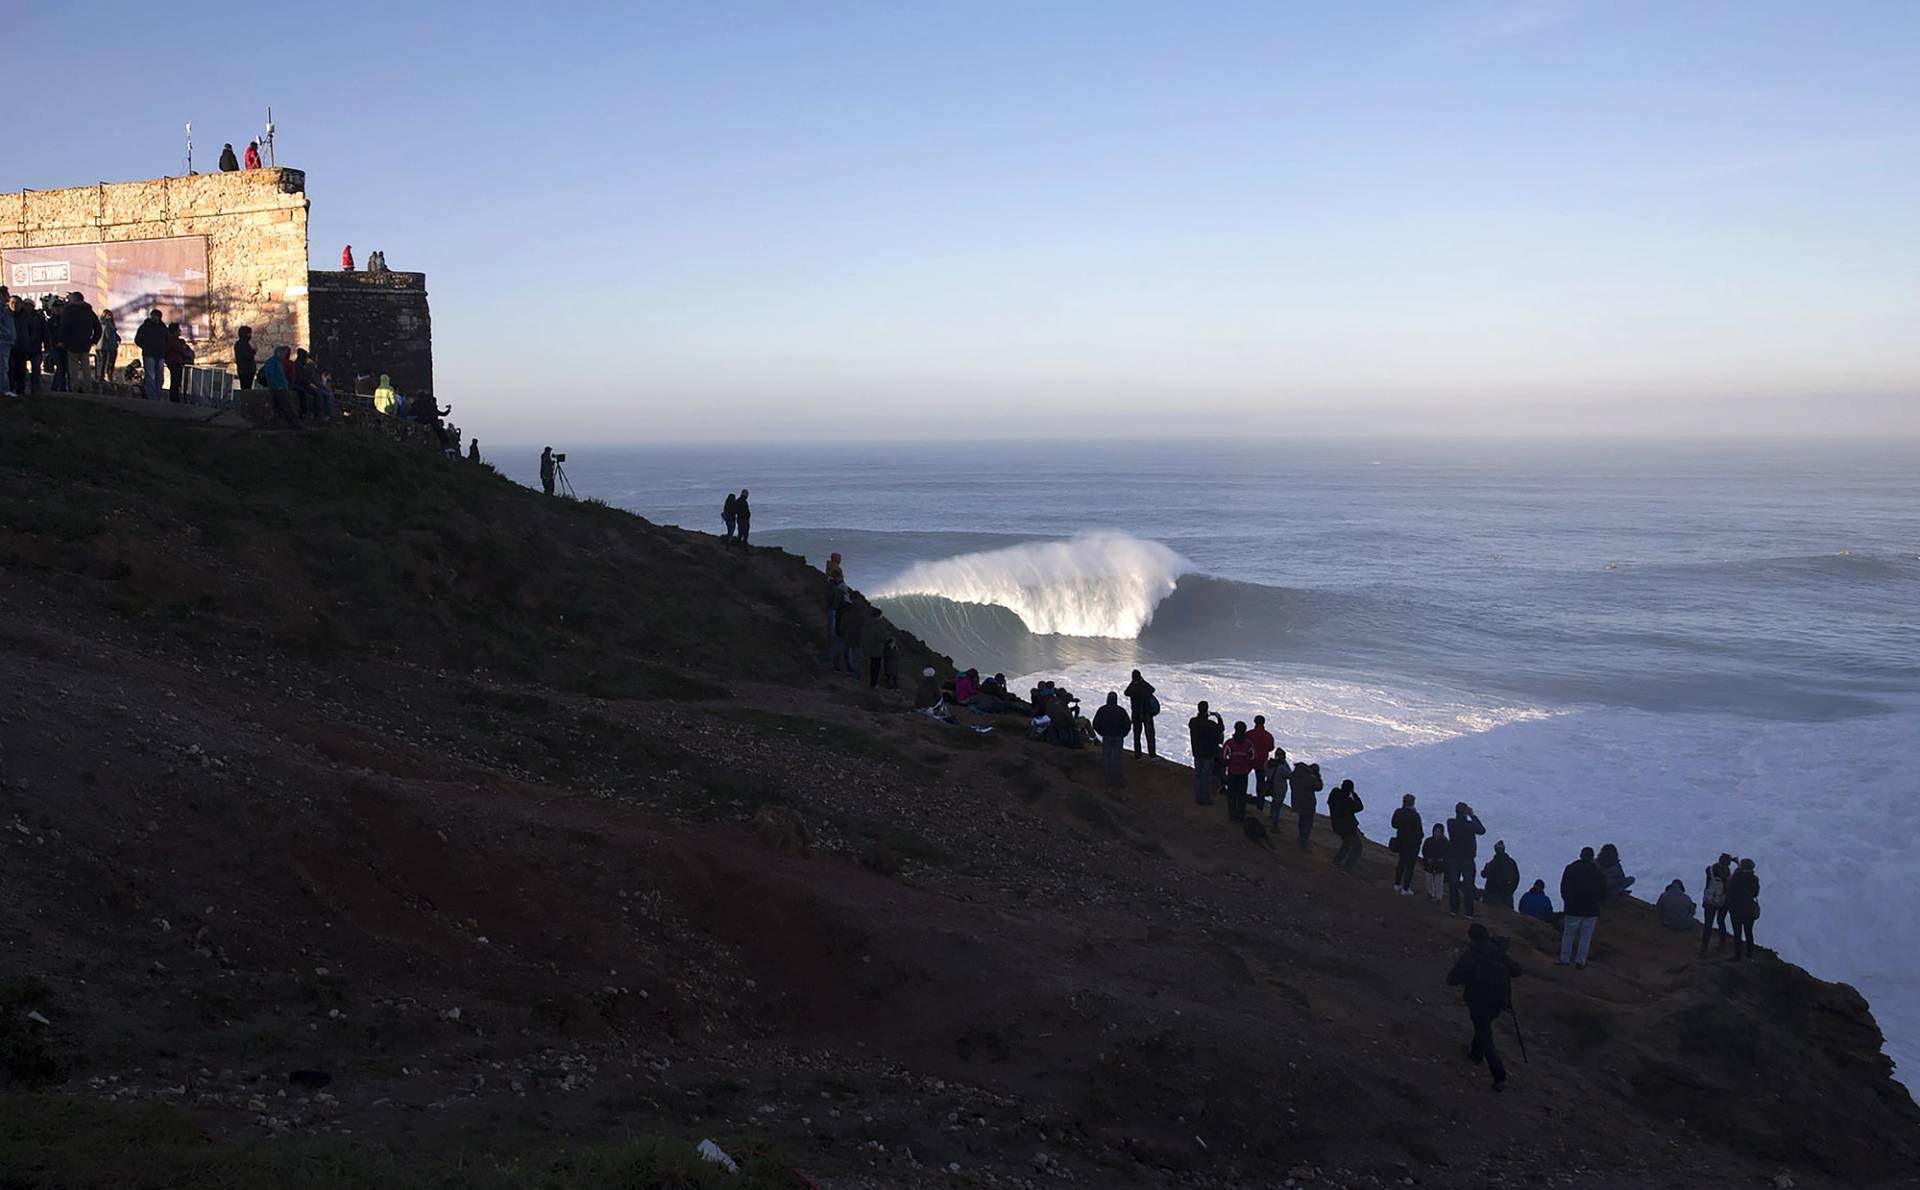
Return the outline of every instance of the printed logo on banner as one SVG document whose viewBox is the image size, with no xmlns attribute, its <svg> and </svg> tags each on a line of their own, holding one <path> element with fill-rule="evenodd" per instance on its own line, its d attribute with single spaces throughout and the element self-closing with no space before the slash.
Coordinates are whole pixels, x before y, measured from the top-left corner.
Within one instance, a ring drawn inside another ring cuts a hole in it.
<svg viewBox="0 0 1920 1190">
<path fill-rule="evenodd" d="M 11 287 L 24 289 L 59 284 L 65 284 L 71 282 L 71 268 L 69 262 L 62 260 L 15 263 L 11 269 Z"/>
</svg>

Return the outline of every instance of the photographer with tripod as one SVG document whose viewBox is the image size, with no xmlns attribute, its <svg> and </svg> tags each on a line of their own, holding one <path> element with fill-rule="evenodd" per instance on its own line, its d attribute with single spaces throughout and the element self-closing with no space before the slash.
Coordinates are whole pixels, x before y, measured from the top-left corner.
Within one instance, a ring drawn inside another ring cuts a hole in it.
<svg viewBox="0 0 1920 1190">
<path fill-rule="evenodd" d="M 1522 969 L 1508 953 L 1508 939 L 1491 937 L 1484 925 L 1475 922 L 1468 929 L 1469 944 L 1450 970 L 1446 980 L 1448 986 L 1464 986 L 1464 999 L 1474 1029 L 1468 1055 L 1475 1064 L 1485 1060 L 1493 1080 L 1493 1091 L 1503 1091 L 1506 1079 L 1506 1069 L 1495 1047 L 1493 1024 L 1502 1013 L 1511 1011 L 1511 980 L 1523 974 Z M 1517 1016 L 1515 1020 L 1516 1039 L 1519 1035 Z"/>
</svg>

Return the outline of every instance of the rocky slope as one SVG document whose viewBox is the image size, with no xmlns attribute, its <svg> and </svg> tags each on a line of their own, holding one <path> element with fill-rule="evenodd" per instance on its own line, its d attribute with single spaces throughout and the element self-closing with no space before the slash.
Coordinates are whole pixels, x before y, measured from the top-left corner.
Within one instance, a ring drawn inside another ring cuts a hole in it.
<svg viewBox="0 0 1920 1190">
<path fill-rule="evenodd" d="M 1920 1113 L 1889 1072 L 1867 1004 L 1783 961 L 1707 962 L 1636 904 L 1606 917 L 1588 971 L 1553 967 L 1545 927 L 1492 911 L 1528 972 L 1516 988 L 1530 1055 L 1499 1097 L 1464 1059 L 1466 1016 L 1443 979 L 1463 923 L 1389 891 L 1386 853 L 1372 847 L 1352 877 L 1331 870 L 1327 848 L 1263 850 L 1189 799 L 1186 769 L 1137 763 L 1124 793 L 1101 788 L 1095 758 L 906 715 L 903 696 L 831 679 L 817 663 L 819 573 L 776 551 L 741 558 L 715 541 L 590 504 L 547 501 L 492 474 L 363 436 L 227 431 L 45 401 L 0 407 L 0 1077 L 0 1185 L 599 1185 L 1048 1186 L 1914 1185 Z M 709 1136 L 748 1163 L 737 1177 L 684 1166 L 686 1144 Z"/>
</svg>

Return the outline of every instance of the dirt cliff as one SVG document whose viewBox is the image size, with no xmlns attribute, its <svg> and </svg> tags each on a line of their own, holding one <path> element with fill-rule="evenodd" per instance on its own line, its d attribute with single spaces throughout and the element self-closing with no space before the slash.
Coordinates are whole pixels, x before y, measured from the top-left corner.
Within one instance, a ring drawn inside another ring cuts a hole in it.
<svg viewBox="0 0 1920 1190">
<path fill-rule="evenodd" d="M 1029 744 L 1004 720 L 984 735 L 905 713 L 905 695 L 830 676 L 820 664 L 821 576 L 801 560 L 526 491 L 490 472 L 366 436 L 229 431 L 44 400 L 0 406 L 0 1166 L 0 1185 L 969 1186 L 1792 1186 L 1920 1184 L 1920 1112 L 1891 1074 L 1866 1003 L 1774 956 L 1736 968 L 1660 927 L 1647 905 L 1609 910 L 1587 971 L 1553 966 L 1548 928 L 1494 909 L 1482 918 L 1513 941 L 1527 1063 L 1502 1022 L 1512 1084 L 1499 1096 L 1463 1057 L 1468 1022 L 1445 977 L 1465 923 L 1388 890 L 1389 858 L 1372 845 L 1353 876 L 1333 871 L 1324 826 L 1312 852 L 1261 848 L 1191 799 L 1187 769 L 1136 761 L 1124 792 L 1101 787 L 1096 755 Z M 748 1166 L 736 1176 L 691 1163 L 686 1146 L 709 1136 Z M 904 636 L 903 676 L 932 659 Z"/>
</svg>

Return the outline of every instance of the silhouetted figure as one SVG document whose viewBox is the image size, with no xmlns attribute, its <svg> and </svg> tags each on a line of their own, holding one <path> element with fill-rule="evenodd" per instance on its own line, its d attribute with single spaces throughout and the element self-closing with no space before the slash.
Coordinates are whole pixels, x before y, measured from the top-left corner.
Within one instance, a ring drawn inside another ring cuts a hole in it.
<svg viewBox="0 0 1920 1190">
<path fill-rule="evenodd" d="M 1493 854 L 1481 873 L 1484 882 L 1484 897 L 1490 903 L 1499 905 L 1511 910 L 1514 906 L 1513 897 L 1518 887 L 1520 877 L 1517 863 L 1507 854 L 1504 841 L 1496 841 Z"/>
<path fill-rule="evenodd" d="M 1396 854 L 1396 866 L 1393 884 L 1400 895 L 1411 896 L 1414 871 L 1419 860 L 1423 838 L 1424 826 L 1422 817 L 1415 807 L 1415 796 L 1407 793 L 1403 798 L 1401 807 L 1396 809 L 1389 822 L 1394 831 L 1393 848 Z"/>
<path fill-rule="evenodd" d="M 1690 931 L 1695 923 L 1695 902 L 1686 892 L 1682 880 L 1676 879 L 1669 884 L 1656 903 L 1662 925 L 1667 928 Z"/>
<path fill-rule="evenodd" d="M 1123 764 L 1127 739 L 1133 727 L 1129 713 L 1119 705 L 1119 692 L 1110 692 L 1105 703 L 1095 714 L 1093 721 L 1094 730 L 1101 740 L 1105 784 L 1110 787 L 1122 787 L 1125 783 Z"/>
<path fill-rule="evenodd" d="M 143 384 L 147 400 L 161 400 L 162 379 L 168 340 L 167 328 L 160 310 L 156 307 L 139 326 L 135 336 L 135 343 L 142 356 Z"/>
<path fill-rule="evenodd" d="M 1256 715 L 1248 734 L 1254 748 L 1255 758 L 1253 802 L 1257 813 L 1259 806 L 1272 794 L 1272 774 L 1267 762 L 1276 748 L 1275 737 L 1266 729 L 1264 716 Z"/>
<path fill-rule="evenodd" d="M 1760 884 L 1752 858 L 1742 858 L 1728 883 L 1727 912 L 1733 927 L 1735 961 L 1756 957 L 1752 927 L 1760 914 L 1759 900 Z"/>
<path fill-rule="evenodd" d="M 1144 678 L 1139 670 L 1134 669 L 1128 684 L 1122 692 L 1129 702 L 1134 751 L 1136 755 L 1141 754 L 1143 735 L 1147 756 L 1157 756 L 1157 748 L 1154 721 L 1160 709 L 1153 685 Z"/>
<path fill-rule="evenodd" d="M 726 496 L 723 506 L 722 518 L 725 529 L 724 541 L 730 544 L 736 536 L 738 496 L 730 491 Z M 830 616 L 828 631 L 831 640 L 833 628 L 833 623 Z"/>
<path fill-rule="evenodd" d="M 341 254 L 341 267 L 343 271 L 351 272 L 355 270 L 355 265 L 351 245 L 349 244 L 344 246 Z"/>
<path fill-rule="evenodd" d="M 1700 953 L 1705 956 L 1710 938 L 1718 934 L 1718 949 L 1725 949 L 1728 938 L 1727 923 L 1727 893 L 1734 869 L 1733 856 L 1722 853 L 1717 861 L 1706 869 L 1702 900 L 1703 929 L 1701 939 Z"/>
<path fill-rule="evenodd" d="M 748 490 L 743 488 L 738 495 L 735 506 L 737 532 L 736 537 L 737 543 L 744 553 L 750 549 L 750 531 L 751 513 Z"/>
<path fill-rule="evenodd" d="M 555 485 L 555 467 L 552 448 L 549 446 L 544 448 L 540 457 L 540 476 L 545 495 L 550 497 L 554 495 Z"/>
<path fill-rule="evenodd" d="M 1351 871 L 1362 851 L 1362 837 L 1358 816 L 1365 808 L 1350 778 L 1340 784 L 1328 798 L 1328 814 L 1331 828 L 1342 841 L 1333 858 L 1334 865 L 1344 871 Z"/>
<path fill-rule="evenodd" d="M 1492 1077 L 1494 1091 L 1502 1091 L 1506 1080 L 1506 1069 L 1496 1050 L 1493 1024 L 1510 1005 L 1511 979 L 1522 975 L 1522 969 L 1508 953 L 1506 940 L 1491 938 L 1483 924 L 1476 922 L 1468 927 L 1469 947 L 1456 961 L 1446 977 L 1448 986 L 1463 986 L 1463 998 L 1474 1028 L 1468 1056 L 1476 1064 L 1484 1060 Z"/>
<path fill-rule="evenodd" d="M 1596 861 L 1592 847 L 1584 847 L 1577 860 L 1567 866 L 1563 873 L 1561 892 L 1563 909 L 1562 942 L 1558 964 L 1564 966 L 1571 960 L 1577 968 L 1585 967 L 1595 931 L 1601 903 L 1605 895 L 1605 877 Z"/>
<path fill-rule="evenodd" d="M 231 143 L 225 143 L 219 159 L 219 171 L 224 172 L 234 172 L 240 170 L 240 164 L 236 156 L 235 151 Z"/>
<path fill-rule="evenodd" d="M 1457 913 L 1464 898 L 1466 916 L 1475 917 L 1475 899 L 1477 895 L 1477 837 L 1486 831 L 1469 805 L 1461 802 L 1456 804 L 1455 815 L 1446 824 L 1449 843 L 1449 862 L 1447 874 L 1449 913 Z"/>
<path fill-rule="evenodd" d="M 477 437 L 470 439 L 467 461 L 471 463 L 477 464 L 482 461 Z"/>
<path fill-rule="evenodd" d="M 257 372 L 257 357 L 250 327 L 243 326 L 238 329 L 232 354 L 235 366 L 237 383 L 241 389 L 252 389 Z"/>
<path fill-rule="evenodd" d="M 1195 774 L 1195 800 L 1198 805 L 1212 805 L 1212 792 L 1216 782 L 1215 769 L 1218 764 L 1225 733 L 1224 721 L 1218 713 L 1210 712 L 1208 702 L 1202 701 L 1197 704 L 1197 714 L 1189 720 L 1190 743 Z"/>
</svg>

